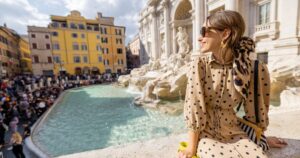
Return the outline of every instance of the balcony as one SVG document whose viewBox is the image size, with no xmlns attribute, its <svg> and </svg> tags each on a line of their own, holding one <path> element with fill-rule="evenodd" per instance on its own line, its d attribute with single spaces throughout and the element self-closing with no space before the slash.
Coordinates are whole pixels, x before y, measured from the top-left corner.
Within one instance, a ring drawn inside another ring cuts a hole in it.
<svg viewBox="0 0 300 158">
<path fill-rule="evenodd" d="M 279 29 L 279 22 L 270 22 L 272 23 L 268 23 L 260 25 L 256 25 L 255 28 L 254 38 L 256 39 L 267 38 L 276 39 L 278 37 Z"/>
</svg>

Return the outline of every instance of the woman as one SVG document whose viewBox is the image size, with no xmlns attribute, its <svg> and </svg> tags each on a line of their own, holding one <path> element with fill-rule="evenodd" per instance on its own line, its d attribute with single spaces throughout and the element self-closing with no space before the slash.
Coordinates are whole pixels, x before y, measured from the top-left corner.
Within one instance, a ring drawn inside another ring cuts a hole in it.
<svg viewBox="0 0 300 158">
<path fill-rule="evenodd" d="M 207 56 L 202 56 L 192 61 L 189 74 L 184 109 L 184 115 L 189 130 L 188 135 L 188 148 L 179 154 L 180 157 L 189 158 L 197 154 L 202 158 L 214 157 L 219 158 L 223 157 L 244 158 L 265 158 L 267 157 L 261 148 L 249 139 L 245 132 L 240 128 L 235 109 L 238 104 L 243 103 L 246 118 L 250 121 L 255 122 L 254 101 L 253 102 L 254 86 L 253 79 L 254 63 L 250 58 L 250 53 L 253 53 L 255 49 L 253 40 L 247 37 L 242 37 L 245 30 L 245 24 L 242 17 L 238 12 L 230 11 L 220 11 L 209 16 L 201 30 L 202 37 L 199 38 L 202 53 L 212 52 Z M 270 84 L 270 80 L 268 70 L 265 65 L 260 63 L 258 67 L 259 76 L 258 83 L 258 96 L 259 110 L 258 114 L 260 119 L 257 125 L 265 131 L 268 125 L 268 115 Z M 271 143 L 278 144 L 278 140 L 271 137 Z"/>
<path fill-rule="evenodd" d="M 11 137 L 10 142 L 11 145 L 12 143 L 13 148 L 12 150 L 16 158 L 25 158 L 25 156 L 23 152 L 22 139 L 22 138 L 19 132 L 14 132 Z"/>
</svg>

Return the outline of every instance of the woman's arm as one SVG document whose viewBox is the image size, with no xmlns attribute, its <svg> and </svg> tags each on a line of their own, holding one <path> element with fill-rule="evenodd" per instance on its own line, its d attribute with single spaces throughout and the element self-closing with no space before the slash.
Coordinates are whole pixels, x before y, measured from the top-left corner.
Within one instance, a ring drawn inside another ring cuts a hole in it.
<svg viewBox="0 0 300 158">
<path fill-rule="evenodd" d="M 192 60 L 190 67 L 188 75 L 188 81 L 185 98 L 184 111 L 184 115 L 188 130 L 188 145 L 185 151 L 182 152 L 182 157 L 186 157 L 188 158 L 196 155 L 197 151 L 198 144 L 200 132 L 204 130 L 206 123 L 206 112 L 204 96 L 203 83 L 203 79 L 205 75 L 204 73 L 205 67 L 205 63 L 200 60 L 199 58 L 193 61 Z"/>
<path fill-rule="evenodd" d="M 195 131 L 189 131 L 188 134 L 188 148 L 186 149 L 190 150 L 190 151 L 192 155 L 192 156 L 196 155 L 197 151 L 199 136 L 199 132 Z"/>
<path fill-rule="evenodd" d="M 188 133 L 188 141 L 187 148 L 179 153 L 179 158 L 193 158 L 191 157 L 196 156 L 197 152 L 198 142 L 199 136 L 199 132 L 190 130 Z"/>
</svg>

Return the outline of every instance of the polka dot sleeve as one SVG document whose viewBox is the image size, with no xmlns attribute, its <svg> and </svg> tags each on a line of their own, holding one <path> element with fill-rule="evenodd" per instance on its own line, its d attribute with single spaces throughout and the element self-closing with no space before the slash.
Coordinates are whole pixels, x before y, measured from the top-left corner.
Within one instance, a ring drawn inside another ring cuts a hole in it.
<svg viewBox="0 0 300 158">
<path fill-rule="evenodd" d="M 184 114 L 188 129 L 194 131 L 200 132 L 200 131 L 204 130 L 206 122 L 206 113 L 204 97 L 203 82 L 204 78 L 205 62 L 203 62 L 199 59 L 194 59 L 196 60 L 192 61 L 187 74 L 188 82 L 186 90 L 185 102 L 184 107 Z"/>
<path fill-rule="evenodd" d="M 258 102 L 258 110 L 259 122 L 260 123 L 256 124 L 264 130 L 266 130 L 269 123 L 268 113 L 269 109 L 270 99 L 270 78 L 267 66 L 264 64 L 259 64 L 258 75 Z M 254 84 L 253 79 L 254 81 L 254 75 L 252 75 L 251 79 L 250 92 L 248 97 L 246 101 L 245 108 L 246 117 L 252 122 L 256 122 L 254 106 Z"/>
</svg>

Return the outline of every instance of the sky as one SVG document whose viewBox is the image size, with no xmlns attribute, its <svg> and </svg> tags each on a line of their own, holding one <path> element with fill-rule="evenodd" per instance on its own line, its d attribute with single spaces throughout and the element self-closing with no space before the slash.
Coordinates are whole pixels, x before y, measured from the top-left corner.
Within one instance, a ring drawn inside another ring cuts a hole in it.
<svg viewBox="0 0 300 158">
<path fill-rule="evenodd" d="M 89 19 L 95 19 L 97 15 L 97 12 L 102 12 L 103 16 L 115 17 L 115 25 L 122 26 L 126 26 L 126 40 L 127 42 L 134 37 L 134 35 L 138 33 L 138 14 L 146 5 L 147 0 L 0 0 L 0 24 L 2 27 L 5 22 L 8 27 L 13 29 L 17 32 L 22 35 L 27 33 L 27 25 L 41 26 L 45 27 L 49 24 L 50 20 L 50 15 L 56 15 L 65 16 L 69 14 L 71 10 L 76 10 L 80 11 L 82 16 Z"/>
</svg>

